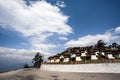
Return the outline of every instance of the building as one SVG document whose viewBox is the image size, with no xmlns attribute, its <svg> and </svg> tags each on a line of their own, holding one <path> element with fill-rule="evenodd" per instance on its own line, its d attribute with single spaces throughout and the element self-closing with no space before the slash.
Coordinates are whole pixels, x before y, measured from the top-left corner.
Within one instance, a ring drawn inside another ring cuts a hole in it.
<svg viewBox="0 0 120 80">
<path fill-rule="evenodd" d="M 76 63 L 81 63 L 96 62 L 94 61 L 99 62 L 104 62 L 110 60 L 108 61 L 114 62 L 116 58 L 117 60 L 119 59 L 120 61 L 120 50 L 118 49 L 111 49 L 108 47 L 103 48 L 101 49 L 94 47 L 72 47 L 65 50 L 65 51 L 55 55 L 51 56 L 48 58 L 49 62 L 47 63 L 58 63 L 62 64 L 69 63 L 73 64 Z"/>
</svg>

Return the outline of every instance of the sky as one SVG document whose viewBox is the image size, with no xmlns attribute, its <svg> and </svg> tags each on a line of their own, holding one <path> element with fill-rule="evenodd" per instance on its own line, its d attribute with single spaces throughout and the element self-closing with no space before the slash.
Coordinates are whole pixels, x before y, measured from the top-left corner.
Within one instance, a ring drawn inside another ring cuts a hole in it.
<svg viewBox="0 0 120 80">
<path fill-rule="evenodd" d="M 13 61 L 17 61 L 13 63 L 22 63 L 29 62 L 29 64 L 36 53 L 36 52 L 40 52 L 43 56 L 44 55 L 45 60 L 48 56 L 64 51 L 66 48 L 79 46 L 80 47 L 94 45 L 98 42 L 97 41 L 102 39 L 108 45 L 116 41 L 119 45 L 120 43 L 120 4 L 119 6 L 120 0 L 0 0 L 0 61 L 4 66 L 4 61 L 7 60 L 11 65 Z M 3 66 L 2 65 L 1 69 L 5 67 Z"/>
</svg>

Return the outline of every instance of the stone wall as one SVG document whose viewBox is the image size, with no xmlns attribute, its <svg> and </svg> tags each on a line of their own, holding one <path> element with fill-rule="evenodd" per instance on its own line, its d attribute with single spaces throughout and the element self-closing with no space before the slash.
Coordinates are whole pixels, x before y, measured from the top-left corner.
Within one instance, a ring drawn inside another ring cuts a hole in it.
<svg viewBox="0 0 120 80">
<path fill-rule="evenodd" d="M 68 72 L 85 72 L 89 73 L 87 72 L 94 73 L 120 73 L 120 63 L 102 63 L 98 64 L 42 64 L 41 69 L 42 70 L 53 71 Z"/>
</svg>

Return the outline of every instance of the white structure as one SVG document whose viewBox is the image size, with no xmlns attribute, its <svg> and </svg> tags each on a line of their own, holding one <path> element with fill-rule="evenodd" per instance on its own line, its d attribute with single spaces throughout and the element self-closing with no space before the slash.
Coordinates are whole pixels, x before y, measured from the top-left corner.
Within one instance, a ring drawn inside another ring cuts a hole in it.
<svg viewBox="0 0 120 80">
<path fill-rule="evenodd" d="M 56 59 L 55 62 L 60 62 L 60 59 Z"/>
<path fill-rule="evenodd" d="M 95 55 L 91 55 L 91 60 L 98 60 L 98 57 Z"/>
<path fill-rule="evenodd" d="M 80 52 L 78 49 L 76 52 Z"/>
<path fill-rule="evenodd" d="M 100 52 L 98 51 L 97 51 L 96 50 L 95 54 L 97 57 Z"/>
<path fill-rule="evenodd" d="M 81 57 L 79 56 L 78 56 L 74 59 L 77 61 L 82 61 Z"/>
<path fill-rule="evenodd" d="M 83 52 L 86 54 L 87 54 L 87 51 Z"/>
<path fill-rule="evenodd" d="M 120 58 L 120 54 L 119 53 L 117 58 Z"/>
<path fill-rule="evenodd" d="M 62 62 L 69 62 L 69 58 L 64 58 L 64 61 Z"/>
<path fill-rule="evenodd" d="M 110 59 L 115 59 L 115 56 L 114 58 L 112 54 L 107 54 L 107 58 Z"/>
<path fill-rule="evenodd" d="M 100 53 L 104 56 L 105 56 L 105 53 L 103 52 Z"/>
<path fill-rule="evenodd" d="M 85 57 L 87 52 L 86 51 L 80 54 L 82 55 L 80 56 Z"/>
<path fill-rule="evenodd" d="M 50 59 L 51 64 L 53 62 L 55 62 L 53 58 L 51 61 Z"/>
<path fill-rule="evenodd" d="M 71 54 L 71 58 L 75 58 L 76 56 L 76 54 Z"/>
<path fill-rule="evenodd" d="M 62 55 L 61 54 L 60 59 L 65 57 Z"/>
<path fill-rule="evenodd" d="M 44 70 L 49 71 L 53 71 L 68 72 L 76 72 L 91 73 L 120 73 L 120 63 L 102 63 L 98 64 L 73 64 L 75 65 L 71 64 L 63 64 L 65 65 L 59 64 L 60 65 L 56 64 L 58 65 L 53 64 L 55 65 L 51 64 L 53 65 L 47 64 L 43 64 L 40 69 L 41 70 L 42 70 L 46 71 Z"/>
<path fill-rule="evenodd" d="M 114 58 L 120 58 L 120 54 L 118 54 L 114 56 L 116 57 Z"/>
</svg>

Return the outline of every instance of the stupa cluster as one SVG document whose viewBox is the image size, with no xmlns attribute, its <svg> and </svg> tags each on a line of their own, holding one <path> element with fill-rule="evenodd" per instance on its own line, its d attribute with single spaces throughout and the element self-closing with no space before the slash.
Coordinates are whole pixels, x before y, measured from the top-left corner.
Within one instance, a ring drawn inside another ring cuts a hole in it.
<svg viewBox="0 0 120 80">
<path fill-rule="evenodd" d="M 48 58 L 49 61 L 47 62 L 51 64 L 55 63 L 53 64 L 57 63 L 56 64 L 60 63 L 58 64 L 71 63 L 80 63 L 84 62 L 82 63 L 93 62 L 105 62 L 109 60 L 109 61 L 114 62 L 116 61 L 114 60 L 120 60 L 120 49 L 118 48 L 113 48 L 105 47 L 100 49 L 95 47 L 72 47 L 65 50 L 65 51 L 49 57 Z"/>
</svg>

